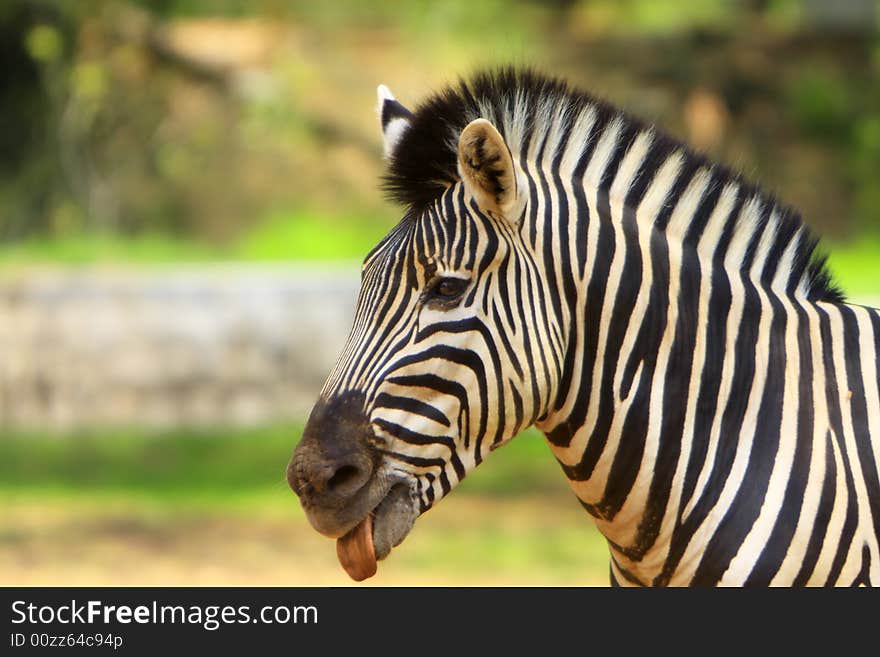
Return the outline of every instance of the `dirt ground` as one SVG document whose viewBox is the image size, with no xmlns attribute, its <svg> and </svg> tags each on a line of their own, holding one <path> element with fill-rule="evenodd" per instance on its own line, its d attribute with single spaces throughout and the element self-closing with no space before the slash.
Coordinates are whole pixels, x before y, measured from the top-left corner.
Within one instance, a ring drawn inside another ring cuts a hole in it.
<svg viewBox="0 0 880 657">
<path fill-rule="evenodd" d="M 0 582 L 4 585 L 223 585 L 340 586 L 353 585 L 336 561 L 335 544 L 312 530 L 297 507 L 273 500 L 238 501 L 232 504 L 181 505 L 147 499 L 112 498 L 74 499 L 52 497 L 12 499 L 0 516 Z M 464 496 L 447 500 L 418 521 L 411 535 L 379 567 L 378 575 L 362 585 L 607 585 L 607 548 L 589 520 L 572 500 L 507 498 Z"/>
</svg>

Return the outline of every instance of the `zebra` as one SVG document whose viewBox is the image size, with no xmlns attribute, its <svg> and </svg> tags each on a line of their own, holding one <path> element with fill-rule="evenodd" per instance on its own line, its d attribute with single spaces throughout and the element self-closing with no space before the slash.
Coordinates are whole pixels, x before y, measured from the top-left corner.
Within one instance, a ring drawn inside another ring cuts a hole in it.
<svg viewBox="0 0 880 657">
<path fill-rule="evenodd" d="M 880 311 L 846 303 L 799 214 L 737 173 L 601 99 L 531 69 L 503 68 L 476 73 L 430 96 L 414 112 L 407 109 L 382 85 L 378 90 L 387 171 L 382 184 L 388 196 L 406 208 L 400 221 L 363 260 L 361 288 L 350 335 L 327 380 L 287 468 L 287 478 L 314 529 L 336 540 L 340 562 L 354 579 L 365 579 L 409 532 L 416 518 L 445 496 L 490 453 L 531 425 L 543 432 L 573 491 L 608 542 L 612 586 L 724 586 L 877 585 L 880 579 Z"/>
</svg>

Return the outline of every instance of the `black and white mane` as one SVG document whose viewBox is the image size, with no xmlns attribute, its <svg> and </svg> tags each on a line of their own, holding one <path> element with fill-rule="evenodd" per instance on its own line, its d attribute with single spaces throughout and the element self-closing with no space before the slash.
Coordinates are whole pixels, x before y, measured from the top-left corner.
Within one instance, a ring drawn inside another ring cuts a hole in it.
<svg viewBox="0 0 880 657">
<path fill-rule="evenodd" d="M 711 161 L 685 144 L 608 103 L 571 87 L 563 80 L 542 75 L 528 69 L 503 68 L 499 70 L 479 73 L 431 96 L 409 116 L 410 126 L 402 135 L 389 159 L 383 187 L 391 199 L 417 211 L 434 202 L 446 188 L 458 181 L 457 158 L 458 137 L 467 124 L 478 117 L 486 118 L 496 126 L 516 160 L 540 159 L 553 161 L 555 168 L 566 168 L 561 161 L 568 144 L 575 140 L 582 145 L 579 160 L 569 174 L 584 173 L 578 165 L 587 160 L 604 128 L 618 121 L 620 134 L 613 157 L 621 158 L 641 133 L 650 132 L 652 136 L 650 152 L 642 164 L 641 172 L 653 172 L 675 152 L 682 156 L 682 164 L 678 179 L 683 185 L 701 168 L 711 170 L 714 185 L 737 184 L 744 197 L 757 200 L 761 211 L 754 220 L 733 227 L 733 232 L 746 231 L 751 238 L 772 229 L 770 253 L 780 253 L 793 238 L 799 241 L 794 257 L 788 261 L 788 279 L 812 301 L 844 302 L 844 295 L 833 283 L 824 258 L 817 253 L 818 239 L 803 222 L 798 212 L 789 207 L 727 167 Z M 637 176 L 634 186 L 649 184 L 650 176 Z M 749 239 L 753 246 L 759 239 Z"/>
</svg>

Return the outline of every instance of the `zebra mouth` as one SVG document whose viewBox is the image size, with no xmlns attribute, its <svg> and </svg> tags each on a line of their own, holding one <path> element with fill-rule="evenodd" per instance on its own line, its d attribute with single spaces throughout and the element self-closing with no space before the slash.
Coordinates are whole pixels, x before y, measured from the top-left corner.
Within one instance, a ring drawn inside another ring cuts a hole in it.
<svg viewBox="0 0 880 657">
<path fill-rule="evenodd" d="M 386 558 L 394 547 L 400 544 L 410 531 L 418 514 L 417 507 L 413 502 L 410 485 L 399 483 L 393 486 L 379 504 L 345 535 L 337 539 L 337 556 L 343 568 L 355 581 L 361 581 L 374 575 L 377 570 L 377 561 Z"/>
</svg>

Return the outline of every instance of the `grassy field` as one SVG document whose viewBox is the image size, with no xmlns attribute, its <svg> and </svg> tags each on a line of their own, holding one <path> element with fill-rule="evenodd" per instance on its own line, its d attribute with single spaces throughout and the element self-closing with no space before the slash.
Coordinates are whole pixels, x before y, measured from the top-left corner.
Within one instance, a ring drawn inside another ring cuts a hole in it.
<svg viewBox="0 0 880 657">
<path fill-rule="evenodd" d="M 101 432 L 61 437 L 18 435 L 0 441 L 0 497 L 4 498 L 0 524 L 0 583 L 10 585 L 352 585 L 337 563 L 334 543 L 313 531 L 283 479 L 283 471 L 301 428 L 294 425 L 218 435 L 186 431 L 147 436 L 138 432 Z M 452 494 L 419 520 L 411 535 L 381 566 L 368 585 L 607 585 L 607 547 L 576 501 L 540 435 L 528 432 L 491 457 Z"/>
</svg>

